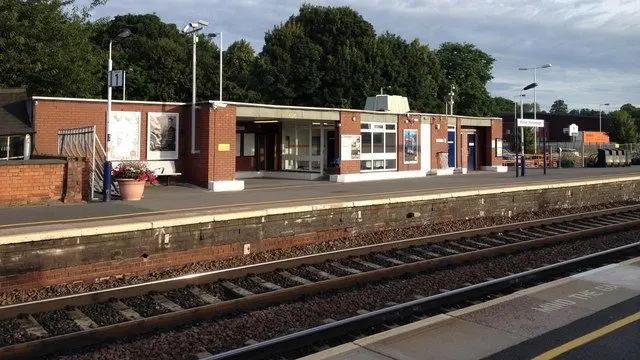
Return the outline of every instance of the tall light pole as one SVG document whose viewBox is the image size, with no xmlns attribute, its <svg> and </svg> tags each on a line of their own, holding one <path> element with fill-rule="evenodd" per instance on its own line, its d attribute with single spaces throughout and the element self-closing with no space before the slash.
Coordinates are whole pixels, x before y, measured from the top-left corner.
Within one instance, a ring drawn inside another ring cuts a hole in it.
<svg viewBox="0 0 640 360">
<path fill-rule="evenodd" d="M 452 83 L 450 92 L 448 94 L 450 98 L 450 103 L 449 110 L 451 114 L 452 116 L 453 114 L 453 110 L 454 100 L 453 100 L 455 93 L 454 91 L 456 90 L 455 84 L 453 84 Z"/>
<path fill-rule="evenodd" d="M 192 97 L 191 120 L 191 154 L 199 153 L 198 152 L 195 145 L 196 133 L 195 129 L 196 119 L 196 66 L 197 62 L 196 57 L 196 47 L 198 39 L 197 35 L 199 31 L 203 30 L 208 24 L 208 21 L 200 20 L 197 22 L 193 22 L 186 25 L 182 30 L 182 34 L 192 35 Z"/>
<path fill-rule="evenodd" d="M 109 46 L 108 69 L 108 95 L 107 93 L 108 101 L 107 109 L 106 134 L 106 143 L 108 148 L 109 136 L 108 129 L 108 125 L 111 117 L 112 101 L 112 91 L 111 76 L 113 68 L 112 53 L 112 46 L 113 42 L 122 39 L 129 37 L 131 35 L 131 31 L 127 28 L 125 28 L 120 30 L 120 31 L 116 37 L 109 40 Z M 107 161 L 108 159 L 108 150 L 107 151 Z"/>
<path fill-rule="evenodd" d="M 222 101 L 222 95 L 223 63 L 223 45 L 222 32 L 217 32 L 219 33 L 212 33 L 208 35 L 209 38 L 213 38 L 218 37 L 219 39 L 219 101 Z"/>
<path fill-rule="evenodd" d="M 527 68 L 519 68 L 519 70 L 524 71 L 533 70 L 534 76 L 534 83 L 538 84 L 537 83 L 537 69 L 548 68 L 549 68 L 553 65 L 550 64 L 545 64 L 540 66 Z M 537 106 L 536 91 L 534 87 L 534 97 L 533 110 L 534 120 L 537 119 Z M 537 153 L 537 128 L 535 128 L 534 131 L 534 152 Z"/>
<path fill-rule="evenodd" d="M 525 174 L 525 151 L 524 130 L 524 126 L 521 126 L 521 154 L 522 158 L 521 165 L 521 175 L 524 176 Z M 534 82 L 528 85 L 523 88 L 522 89 L 520 93 L 520 101 L 521 115 L 524 120 L 523 107 L 523 103 L 524 91 L 537 87 L 538 84 Z"/>
<path fill-rule="evenodd" d="M 602 111 L 601 107 L 604 106 L 608 106 L 611 104 L 607 103 L 603 103 L 605 104 L 599 104 L 599 132 L 602 132 L 602 126 L 601 122 L 602 118 Z"/>
<path fill-rule="evenodd" d="M 515 157 L 514 160 L 514 164 L 516 177 L 518 177 L 518 158 L 517 139 L 518 135 L 517 128 L 517 106 L 518 102 L 516 100 L 516 96 L 520 97 L 520 102 L 522 105 L 522 98 L 526 95 L 521 92 L 519 95 L 514 96 L 514 122 L 513 145 L 513 149 Z M 520 116 L 523 117 L 523 115 Z"/>
</svg>

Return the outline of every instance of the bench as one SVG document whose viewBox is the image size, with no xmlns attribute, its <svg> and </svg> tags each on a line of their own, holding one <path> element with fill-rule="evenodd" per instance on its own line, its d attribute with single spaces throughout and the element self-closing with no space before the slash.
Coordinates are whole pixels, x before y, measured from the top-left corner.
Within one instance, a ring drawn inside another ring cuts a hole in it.
<svg viewBox="0 0 640 360">
<path fill-rule="evenodd" d="M 182 174 L 176 171 L 175 161 L 155 160 L 151 160 L 146 162 L 149 169 L 158 177 L 167 177 L 167 185 L 169 185 L 169 180 L 171 176 L 179 176 Z"/>
</svg>

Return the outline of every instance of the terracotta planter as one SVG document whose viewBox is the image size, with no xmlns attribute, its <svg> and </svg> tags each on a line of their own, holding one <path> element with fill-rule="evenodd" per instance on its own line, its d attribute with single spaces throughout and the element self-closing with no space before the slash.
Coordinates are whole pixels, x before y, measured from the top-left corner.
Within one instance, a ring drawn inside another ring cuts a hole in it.
<svg viewBox="0 0 640 360">
<path fill-rule="evenodd" d="M 119 186 L 121 197 L 122 200 L 129 201 L 134 201 L 139 200 L 142 198 L 146 183 L 146 181 L 140 181 L 133 179 L 117 179 Z"/>
</svg>

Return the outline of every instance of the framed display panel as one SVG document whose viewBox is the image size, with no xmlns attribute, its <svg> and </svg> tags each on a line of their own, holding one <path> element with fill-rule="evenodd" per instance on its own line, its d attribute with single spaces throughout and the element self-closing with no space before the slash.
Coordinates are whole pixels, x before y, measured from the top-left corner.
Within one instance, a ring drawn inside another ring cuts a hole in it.
<svg viewBox="0 0 640 360">
<path fill-rule="evenodd" d="M 418 133 L 417 129 L 405 129 L 403 132 L 403 150 L 404 158 L 403 160 L 404 164 L 416 164 L 418 161 Z"/>
<path fill-rule="evenodd" d="M 140 160 L 140 128 L 141 116 L 140 112 L 112 111 L 108 124 L 107 159 L 113 161 Z"/>
<path fill-rule="evenodd" d="M 179 113 L 149 112 L 147 122 L 147 160 L 173 160 L 178 159 L 178 151 L 179 141 L 178 137 L 179 131 Z"/>
<path fill-rule="evenodd" d="M 340 155 L 342 160 L 359 160 L 361 152 L 361 135 L 341 135 L 341 151 Z"/>
</svg>

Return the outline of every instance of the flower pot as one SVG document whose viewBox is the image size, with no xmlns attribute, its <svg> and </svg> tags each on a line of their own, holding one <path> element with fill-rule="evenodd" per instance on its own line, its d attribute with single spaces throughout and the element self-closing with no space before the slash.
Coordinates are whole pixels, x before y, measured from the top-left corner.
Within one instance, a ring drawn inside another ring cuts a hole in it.
<svg viewBox="0 0 640 360">
<path fill-rule="evenodd" d="M 117 179 L 119 186 L 121 197 L 122 200 L 129 201 L 134 201 L 139 200 L 142 198 L 146 183 L 146 181 L 140 181 L 133 179 Z"/>
</svg>

